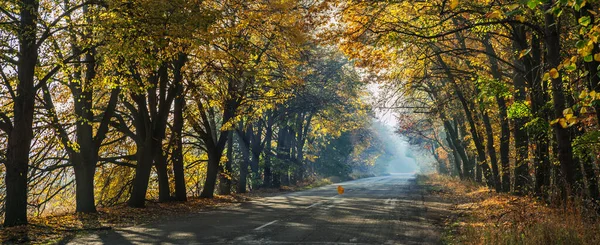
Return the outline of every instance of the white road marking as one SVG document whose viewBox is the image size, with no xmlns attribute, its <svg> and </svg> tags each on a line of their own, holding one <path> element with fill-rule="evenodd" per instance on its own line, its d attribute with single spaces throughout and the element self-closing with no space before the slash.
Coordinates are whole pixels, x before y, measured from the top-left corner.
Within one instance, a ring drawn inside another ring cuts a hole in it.
<svg viewBox="0 0 600 245">
<path fill-rule="evenodd" d="M 316 206 L 322 203 L 323 202 L 318 202 L 316 203 L 315 203 L 307 207 L 304 208 L 307 209 L 308 209 Z"/>
<path fill-rule="evenodd" d="M 256 229 L 256 231 L 264 228 L 277 222 L 279 221 L 277 220 L 273 220 L 275 221 L 272 221 L 261 226 L 254 229 L 255 231 Z"/>
<path fill-rule="evenodd" d="M 328 202 L 329 201 L 320 201 L 318 202 L 313 204 L 306 207 L 305 208 L 305 209 L 309 209 L 314 207 Z M 332 196 L 328 199 L 331 200 L 339 200 L 336 198 L 338 198 L 342 195 L 334 195 L 336 196 Z M 337 201 L 333 201 L 337 203 L 339 202 Z M 329 209 L 331 207 L 330 205 Z M 343 202 L 342 200 L 341 202 Z"/>
</svg>

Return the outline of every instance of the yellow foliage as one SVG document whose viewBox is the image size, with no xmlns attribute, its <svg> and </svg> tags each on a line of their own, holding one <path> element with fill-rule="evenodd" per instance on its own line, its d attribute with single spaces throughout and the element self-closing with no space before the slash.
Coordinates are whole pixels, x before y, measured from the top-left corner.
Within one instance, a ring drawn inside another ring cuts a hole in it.
<svg viewBox="0 0 600 245">
<path fill-rule="evenodd" d="M 557 79 L 559 77 L 559 73 L 557 69 L 556 68 L 552 68 L 549 73 L 550 77 L 554 79 Z"/>
</svg>

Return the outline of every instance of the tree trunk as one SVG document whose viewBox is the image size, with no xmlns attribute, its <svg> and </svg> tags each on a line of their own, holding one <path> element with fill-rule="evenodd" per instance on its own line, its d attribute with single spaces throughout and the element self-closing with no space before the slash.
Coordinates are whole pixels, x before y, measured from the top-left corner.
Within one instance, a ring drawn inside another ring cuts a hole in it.
<svg viewBox="0 0 600 245">
<path fill-rule="evenodd" d="M 219 175 L 220 179 L 219 180 L 219 195 L 230 195 L 231 193 L 231 180 L 233 172 L 232 168 L 233 156 L 233 131 L 230 131 L 227 146 L 227 161 L 223 172 Z"/>
<path fill-rule="evenodd" d="M 257 154 L 253 153 L 252 156 L 250 163 L 250 168 L 252 172 L 251 175 L 251 184 L 252 190 L 254 190 L 258 189 L 260 185 L 259 184 L 261 177 L 259 171 L 259 155 L 261 154 Z"/>
<path fill-rule="evenodd" d="M 500 135 L 500 154 L 501 176 L 498 180 L 501 178 L 501 191 L 506 192 L 510 192 L 510 162 L 509 158 L 510 148 L 510 130 L 506 102 L 503 94 L 499 94 L 495 96 L 499 111 L 498 115 L 500 122 L 500 126 L 501 130 Z M 500 73 L 500 68 L 495 50 L 489 40 L 489 36 L 486 36 L 486 38 L 483 42 L 489 59 L 492 76 L 498 82 L 503 82 L 501 71 Z"/>
<path fill-rule="evenodd" d="M 146 139 L 143 145 L 138 145 L 136 154 L 136 158 L 137 162 L 133 186 L 130 198 L 128 202 L 128 206 L 135 208 L 144 208 L 145 206 L 146 195 L 147 191 L 154 158 L 150 152 L 152 148 L 151 145 L 151 139 Z"/>
<path fill-rule="evenodd" d="M 558 150 L 558 159 L 561 167 L 562 185 L 564 191 L 563 197 L 564 201 L 573 191 L 575 179 L 574 162 L 571 142 L 569 130 L 561 127 L 558 123 L 554 125 Z M 545 15 L 545 38 L 547 53 L 546 58 L 548 65 L 548 70 L 558 67 L 561 59 L 560 54 L 560 44 L 559 27 L 552 12 L 550 11 L 555 1 L 550 1 L 544 5 L 547 12 Z M 562 75 L 555 78 L 551 78 L 554 115 L 555 118 L 563 118 L 563 111 L 566 107 L 566 101 L 563 89 Z"/>
<path fill-rule="evenodd" d="M 22 0 L 20 3 L 19 44 L 18 76 L 17 95 L 13 105 L 14 121 L 12 130 L 8 134 L 7 156 L 5 181 L 6 185 L 5 208 L 4 226 L 10 227 L 27 223 L 28 169 L 30 147 L 33 136 L 33 119 L 35 100 L 35 93 L 34 82 L 38 53 L 36 42 L 38 8 L 39 4 L 37 0 Z"/>
<path fill-rule="evenodd" d="M 487 140 L 486 140 L 488 152 L 489 158 L 490 156 L 490 161 L 492 168 L 492 173 L 495 180 L 496 180 L 494 184 L 495 189 L 498 193 L 502 191 L 501 187 L 501 183 L 497 180 L 501 180 L 500 179 L 498 167 L 496 155 L 496 151 L 494 145 L 494 134 L 490 121 L 489 117 L 485 111 L 482 114 L 483 121 L 486 131 Z"/>
<path fill-rule="evenodd" d="M 456 171 L 458 174 L 461 180 L 463 180 L 464 176 L 461 165 L 461 159 L 458 153 L 458 149 L 456 147 L 454 143 L 451 135 L 448 128 L 447 128 L 446 124 L 450 124 L 445 120 L 444 121 L 444 126 L 446 134 L 446 140 L 448 144 L 448 145 L 452 151 L 452 154 L 454 158 L 454 163 Z"/>
<path fill-rule="evenodd" d="M 158 146 L 159 150 L 155 151 L 154 165 L 157 173 L 159 185 L 159 202 L 166 202 L 171 201 L 170 186 L 167 165 L 167 156 L 163 154 L 162 146 Z"/>
<path fill-rule="evenodd" d="M 248 128 L 244 130 L 244 134 L 240 138 L 240 149 L 242 152 L 242 160 L 240 164 L 240 172 L 239 179 L 237 187 L 237 193 L 246 193 L 247 182 L 248 168 L 250 164 L 250 143 L 251 145 L 250 139 L 253 132 Z"/>
<path fill-rule="evenodd" d="M 530 75 L 528 77 L 531 94 L 531 106 L 533 114 L 537 120 L 544 121 L 548 120 L 548 112 L 545 105 L 548 100 L 546 82 L 540 79 L 541 73 L 540 62 L 541 64 L 541 54 L 542 52 L 539 39 L 534 36 L 532 40 L 530 56 L 526 56 L 527 66 L 530 71 Z M 535 180 L 534 191 L 538 196 L 544 196 L 545 192 L 544 187 L 550 187 L 550 177 L 551 165 L 549 157 L 549 143 L 548 134 L 546 129 L 541 130 L 535 130 L 530 137 L 535 142 L 534 159 Z"/>
<path fill-rule="evenodd" d="M 527 120 L 523 115 L 517 115 L 518 117 L 514 119 L 514 134 L 516 153 L 515 170 L 514 174 L 515 178 L 515 183 L 514 190 L 516 194 L 524 194 L 530 191 L 527 189 L 530 183 L 529 167 L 527 159 L 528 159 L 528 136 L 525 127 Z M 515 103 L 525 103 L 526 97 L 526 81 L 523 73 L 521 72 L 526 70 L 526 68 L 522 61 L 517 56 L 514 59 L 514 66 L 518 68 L 514 73 L 513 82 L 515 90 L 514 99 L 515 97 Z M 513 50 L 521 50 L 528 48 L 525 30 L 521 24 L 514 27 L 513 42 Z"/>
<path fill-rule="evenodd" d="M 463 146 L 458 133 L 448 120 L 444 120 L 444 124 L 447 131 L 448 132 L 450 133 L 451 139 L 453 142 L 454 147 L 459 155 L 462 161 L 463 165 L 463 172 L 462 174 L 465 178 L 470 180 L 474 180 L 474 170 L 471 165 L 465 149 Z"/>
<path fill-rule="evenodd" d="M 450 69 L 440 55 L 438 53 L 437 58 L 439 65 L 441 65 L 445 72 L 448 77 L 448 82 L 450 82 L 461 104 L 466 118 L 469 125 L 470 132 L 477 151 L 477 161 L 476 165 L 481 167 L 481 169 L 486 179 L 487 185 L 494 188 L 496 180 L 493 175 L 487 162 L 485 150 L 485 147 L 482 140 L 480 140 L 476 126 L 475 120 L 468 102 L 457 83 L 456 79 L 452 73 Z"/>
<path fill-rule="evenodd" d="M 186 55 L 180 55 L 179 60 L 174 65 L 174 81 L 176 84 L 176 97 L 174 100 L 174 118 L 172 136 L 175 141 L 173 150 L 172 151 L 171 159 L 173 166 L 173 171 L 175 183 L 175 199 L 178 201 L 187 201 L 187 193 L 185 179 L 185 171 L 183 157 L 183 134 L 184 118 L 183 114 L 185 106 L 185 98 L 186 96 L 183 84 L 183 77 L 181 73 L 181 70 L 187 59 Z"/>
<path fill-rule="evenodd" d="M 272 117 L 269 117 L 267 124 L 266 130 L 265 141 L 265 154 L 264 159 L 265 165 L 264 169 L 263 186 L 267 188 L 271 187 L 272 185 L 272 177 L 271 166 L 271 153 L 272 149 L 271 144 L 273 134 L 273 130 L 272 128 L 273 124 L 272 121 Z"/>
<path fill-rule="evenodd" d="M 594 161 L 591 157 L 586 161 L 582 161 L 583 163 L 583 167 L 585 175 L 587 182 L 587 186 L 588 192 L 586 193 L 589 198 L 595 200 L 596 200 L 600 199 L 599 194 L 600 194 L 598 185 L 598 181 L 594 167 Z"/>
<path fill-rule="evenodd" d="M 263 150 L 262 139 L 261 140 L 262 131 L 262 127 L 260 121 L 256 126 L 252 133 L 252 139 L 251 146 L 252 160 L 250 165 L 252 172 L 251 176 L 252 184 L 252 189 L 255 190 L 259 188 L 261 179 L 259 168 L 260 156 Z"/>
<path fill-rule="evenodd" d="M 213 198 L 217 176 L 219 168 L 220 159 L 222 155 L 223 150 L 214 148 L 208 150 L 208 163 L 206 181 L 200 196 L 202 198 Z"/>
<path fill-rule="evenodd" d="M 482 168 L 479 163 L 478 165 L 476 162 L 475 157 L 472 157 L 472 162 L 475 162 L 475 167 L 476 165 L 475 172 L 475 181 L 479 183 L 482 183 L 483 181 L 483 177 Z"/>
<path fill-rule="evenodd" d="M 178 201 L 187 201 L 187 193 L 185 179 L 185 174 L 183 158 L 183 141 L 182 137 L 183 129 L 183 109 L 185 106 L 185 96 L 180 94 L 178 98 L 176 98 L 174 108 L 173 138 L 175 142 L 171 157 L 173 166 L 173 171 L 175 182 L 175 199 Z"/>
<path fill-rule="evenodd" d="M 273 187 L 279 187 L 282 185 L 288 185 L 289 183 L 287 176 L 288 172 L 289 153 L 288 138 L 289 137 L 288 132 L 288 126 L 280 125 L 279 127 L 277 143 L 277 167 L 273 174 Z"/>
<path fill-rule="evenodd" d="M 86 164 L 80 161 L 86 161 L 82 159 L 78 161 L 73 161 L 74 167 L 75 176 L 76 184 L 76 212 L 87 213 L 96 213 L 94 191 L 94 179 L 96 164 L 97 161 L 91 160 L 94 163 Z"/>
</svg>

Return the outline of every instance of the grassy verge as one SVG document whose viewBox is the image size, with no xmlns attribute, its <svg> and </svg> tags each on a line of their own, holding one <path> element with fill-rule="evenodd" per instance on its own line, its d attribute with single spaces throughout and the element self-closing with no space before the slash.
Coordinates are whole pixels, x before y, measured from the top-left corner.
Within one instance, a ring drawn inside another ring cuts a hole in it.
<svg viewBox="0 0 600 245">
<path fill-rule="evenodd" d="M 600 244 L 600 222 L 597 215 L 580 204 L 572 204 L 565 208 L 552 207 L 532 197 L 519 197 L 506 194 L 499 194 L 477 184 L 441 175 L 429 175 L 425 176 L 418 176 L 417 181 L 423 184 L 427 184 L 429 193 L 442 197 L 446 200 L 452 201 L 454 214 L 446 223 L 446 231 L 444 240 L 446 244 L 567 244 Z"/>
</svg>

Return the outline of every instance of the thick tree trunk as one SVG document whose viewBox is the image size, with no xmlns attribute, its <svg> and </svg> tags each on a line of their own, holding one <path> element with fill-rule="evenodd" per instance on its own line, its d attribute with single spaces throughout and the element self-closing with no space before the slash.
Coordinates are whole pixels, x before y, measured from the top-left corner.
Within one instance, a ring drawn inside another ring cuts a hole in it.
<svg viewBox="0 0 600 245">
<path fill-rule="evenodd" d="M 174 147 L 171 154 L 171 159 L 173 166 L 173 172 L 175 183 L 175 199 L 178 201 L 187 201 L 187 192 L 185 178 L 185 171 L 183 157 L 183 134 L 184 118 L 183 114 L 185 106 L 185 102 L 186 96 L 183 84 L 183 77 L 181 73 L 181 70 L 187 58 L 185 55 L 180 55 L 179 60 L 175 62 L 174 77 L 174 81 L 176 84 L 176 97 L 174 100 L 174 107 L 172 135 L 174 141 Z"/>
<path fill-rule="evenodd" d="M 150 151 L 152 148 L 150 143 L 151 139 L 146 139 L 143 145 L 138 145 L 136 156 L 137 163 L 136 168 L 131 195 L 128 204 L 130 207 L 139 208 L 144 208 L 145 206 L 146 195 L 147 191 L 154 158 Z"/>
<path fill-rule="evenodd" d="M 30 147 L 33 136 L 33 118 L 36 92 L 34 86 L 35 70 L 38 57 L 38 51 L 36 43 L 37 23 L 38 10 L 39 4 L 37 0 L 21 0 L 20 5 L 19 46 L 18 75 L 17 96 L 13 104 L 14 122 L 12 130 L 8 134 L 7 156 L 5 181 L 6 185 L 5 208 L 4 226 L 15 226 L 27 223 L 28 169 Z"/>
<path fill-rule="evenodd" d="M 174 112 L 173 135 L 175 141 L 174 146 L 171 157 L 173 166 L 173 171 L 175 182 L 175 199 L 178 201 L 187 201 L 187 193 L 185 179 L 185 174 L 183 158 L 183 141 L 182 137 L 183 133 L 183 109 L 185 106 L 185 97 L 180 93 L 179 97 L 175 99 Z"/>
<path fill-rule="evenodd" d="M 224 150 L 214 148 L 209 150 L 208 155 L 208 163 L 206 181 L 200 196 L 202 198 L 213 198 L 217 176 L 219 168 L 220 159 Z"/>
<path fill-rule="evenodd" d="M 159 185 L 159 202 L 167 202 L 171 201 L 170 186 L 167 165 L 167 156 L 163 154 L 162 146 L 158 146 L 158 150 L 156 151 L 154 160 L 154 164 L 157 174 Z"/>
<path fill-rule="evenodd" d="M 96 212 L 94 192 L 94 179 L 96 164 L 97 161 L 91 160 L 94 163 L 86 164 L 83 162 L 75 161 L 73 162 L 74 166 L 75 177 L 76 183 L 76 212 L 87 213 L 94 213 Z"/>
<path fill-rule="evenodd" d="M 575 182 L 575 169 L 570 134 L 568 129 L 562 128 L 558 123 L 554 125 L 558 150 L 558 159 L 561 167 L 562 183 L 561 185 L 564 189 L 563 197 L 566 201 L 567 196 L 572 195 Z M 548 65 L 548 70 L 558 67 L 561 59 L 560 55 L 561 45 L 560 46 L 559 26 L 556 22 L 553 13 L 549 10 L 552 8 L 554 1 L 551 1 L 544 6 L 549 11 L 545 15 L 545 38 L 547 53 L 546 58 Z M 566 107 L 566 100 L 563 89 L 562 75 L 555 78 L 551 78 L 554 115 L 555 118 L 563 118 L 563 111 Z"/>
<path fill-rule="evenodd" d="M 70 83 L 74 96 L 74 103 L 75 113 L 78 119 L 76 122 L 76 134 L 79 151 L 70 151 L 70 159 L 74 165 L 74 169 L 76 180 L 76 211 L 84 213 L 96 213 L 94 194 L 94 178 L 98 156 L 99 145 L 100 141 L 97 146 L 94 141 L 93 128 L 90 122 L 94 121 L 94 115 L 92 111 L 93 103 L 93 95 L 90 88 L 84 91 L 81 85 L 81 73 L 77 71 L 74 75 L 78 81 L 74 81 Z M 95 57 L 90 53 L 85 54 L 86 72 L 84 83 L 88 84 L 96 77 L 95 66 Z M 114 98 L 111 99 L 105 116 L 112 117 L 112 111 L 114 107 L 110 108 Z M 77 48 L 72 52 L 75 54 L 80 52 Z M 103 140 L 105 135 L 98 135 Z"/>
</svg>

